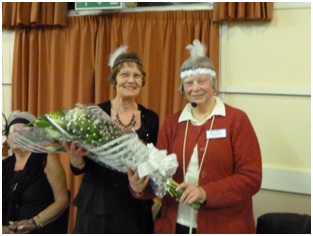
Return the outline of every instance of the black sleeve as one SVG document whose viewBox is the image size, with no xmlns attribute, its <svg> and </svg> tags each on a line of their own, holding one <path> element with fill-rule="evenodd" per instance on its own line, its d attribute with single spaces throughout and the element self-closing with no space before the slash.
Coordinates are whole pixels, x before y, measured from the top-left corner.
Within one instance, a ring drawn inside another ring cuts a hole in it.
<svg viewBox="0 0 313 236">
<path fill-rule="evenodd" d="M 151 142 L 155 145 L 156 145 L 158 136 L 159 126 L 159 118 L 155 113 L 156 117 L 155 115 L 153 119 L 154 120 L 153 124 L 154 123 L 151 129 Z"/>
<path fill-rule="evenodd" d="M 88 167 L 88 162 L 86 157 L 84 157 L 85 162 L 85 166 L 81 169 L 75 167 L 71 164 L 70 163 L 70 168 L 73 174 L 75 175 L 79 175 L 85 172 Z"/>
<path fill-rule="evenodd" d="M 157 141 L 159 128 L 159 118 L 157 114 L 153 111 L 142 107 L 142 116 L 143 136 L 143 140 L 147 143 L 153 143 L 155 146 Z"/>
</svg>

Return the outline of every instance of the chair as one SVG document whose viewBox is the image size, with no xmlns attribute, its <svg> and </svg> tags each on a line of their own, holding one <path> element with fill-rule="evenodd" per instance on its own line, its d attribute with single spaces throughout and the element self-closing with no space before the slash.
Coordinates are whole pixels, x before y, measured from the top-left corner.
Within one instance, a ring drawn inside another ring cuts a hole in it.
<svg viewBox="0 0 313 236">
<path fill-rule="evenodd" d="M 295 213 L 266 213 L 257 218 L 257 228 L 256 233 L 259 234 L 311 234 L 311 216 L 303 214 L 303 215 Z"/>
</svg>

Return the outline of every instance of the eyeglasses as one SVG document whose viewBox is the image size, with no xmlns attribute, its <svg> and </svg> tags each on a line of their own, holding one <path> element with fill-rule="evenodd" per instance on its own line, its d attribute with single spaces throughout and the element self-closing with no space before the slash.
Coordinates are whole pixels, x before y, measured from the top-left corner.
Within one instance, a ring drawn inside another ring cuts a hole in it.
<svg viewBox="0 0 313 236">
<path fill-rule="evenodd" d="M 127 72 L 124 72 L 120 73 L 117 75 L 124 79 L 126 79 L 132 76 L 134 79 L 142 79 L 143 77 L 143 75 L 142 74 L 134 73 L 134 74 Z"/>
</svg>

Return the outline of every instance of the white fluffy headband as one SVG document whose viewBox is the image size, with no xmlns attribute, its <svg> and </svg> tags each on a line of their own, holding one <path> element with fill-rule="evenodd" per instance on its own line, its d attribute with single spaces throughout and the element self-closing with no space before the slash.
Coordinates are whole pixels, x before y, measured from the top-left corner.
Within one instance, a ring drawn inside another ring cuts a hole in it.
<svg viewBox="0 0 313 236">
<path fill-rule="evenodd" d="M 183 79 L 187 77 L 188 77 L 198 74 L 206 74 L 213 78 L 215 78 L 216 74 L 216 72 L 214 70 L 206 68 L 199 68 L 195 69 L 192 69 L 184 71 L 180 73 L 180 78 Z"/>
</svg>

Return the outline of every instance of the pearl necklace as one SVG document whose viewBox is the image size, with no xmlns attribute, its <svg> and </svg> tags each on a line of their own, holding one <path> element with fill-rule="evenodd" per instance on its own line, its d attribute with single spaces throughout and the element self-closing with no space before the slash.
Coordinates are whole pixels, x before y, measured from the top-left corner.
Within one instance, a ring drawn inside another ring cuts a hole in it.
<svg viewBox="0 0 313 236">
<path fill-rule="evenodd" d="M 184 180 L 185 182 L 186 173 L 186 169 L 185 156 L 186 146 L 187 136 L 189 124 L 189 120 L 188 119 L 185 131 L 184 141 L 183 148 L 183 170 Z M 199 178 L 200 174 L 203 164 L 207 150 L 209 142 L 210 139 L 207 139 L 206 142 L 204 153 L 203 153 L 199 169 L 198 175 L 196 181 L 196 185 L 198 185 Z M 215 118 L 215 116 L 213 116 L 210 128 L 210 132 L 212 129 Z"/>
</svg>

